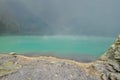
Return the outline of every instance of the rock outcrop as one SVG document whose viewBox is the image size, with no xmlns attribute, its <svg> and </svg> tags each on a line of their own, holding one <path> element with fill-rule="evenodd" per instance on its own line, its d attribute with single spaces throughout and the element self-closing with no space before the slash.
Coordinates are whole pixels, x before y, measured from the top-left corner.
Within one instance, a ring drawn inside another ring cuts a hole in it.
<svg viewBox="0 0 120 80">
<path fill-rule="evenodd" d="M 89 63 L 80 63 L 72 60 L 58 59 L 60 58 L 42 56 L 38 57 L 28 57 L 20 55 L 12 54 L 0 54 L 0 80 L 120 80 L 120 37 L 119 35 L 117 39 L 114 43 L 108 50 L 107 52 L 102 55 L 99 59 L 93 62 Z"/>
</svg>

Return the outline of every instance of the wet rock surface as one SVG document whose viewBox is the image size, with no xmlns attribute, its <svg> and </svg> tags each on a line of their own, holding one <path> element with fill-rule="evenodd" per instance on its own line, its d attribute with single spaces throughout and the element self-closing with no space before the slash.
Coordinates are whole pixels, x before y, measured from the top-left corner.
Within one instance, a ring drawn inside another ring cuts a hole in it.
<svg viewBox="0 0 120 80">
<path fill-rule="evenodd" d="M 0 54 L 0 80 L 120 80 L 120 35 L 115 42 L 108 50 L 108 51 L 104 54 L 97 60 L 93 62 L 89 63 L 82 63 L 71 60 L 59 59 L 60 58 L 50 57 L 41 56 L 39 57 L 28 57 L 20 55 L 12 54 Z"/>
</svg>

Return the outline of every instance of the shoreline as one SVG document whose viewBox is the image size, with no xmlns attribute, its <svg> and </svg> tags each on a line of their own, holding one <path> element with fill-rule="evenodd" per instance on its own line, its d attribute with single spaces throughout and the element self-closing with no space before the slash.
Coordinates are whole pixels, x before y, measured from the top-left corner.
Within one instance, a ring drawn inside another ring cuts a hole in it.
<svg viewBox="0 0 120 80">
<path fill-rule="evenodd" d="M 73 54 L 66 53 L 68 54 L 64 54 L 50 53 L 41 53 L 43 52 L 39 53 L 20 53 L 22 54 L 14 52 L 9 52 L 11 53 L 9 54 L 14 53 L 18 55 L 21 55 L 29 57 L 36 57 L 40 56 L 53 57 L 64 59 L 73 60 L 79 62 L 89 62 L 96 61 L 97 60 L 99 56 L 97 55 L 83 54 L 75 54 L 71 53 Z M 8 53 L 3 53 L 6 54 Z"/>
<path fill-rule="evenodd" d="M 21 55 L 16 55 L 16 53 L 14 52 L 9 53 L 11 54 L 0 54 L 0 80 L 120 80 L 120 62 L 119 64 L 120 58 L 120 34 L 117 39 L 115 41 L 106 52 L 95 61 L 86 63 L 80 62 L 74 60 L 70 60 L 66 59 L 53 57 L 49 56 L 37 56 L 37 54 L 35 58 L 35 56 L 29 57 L 31 55 L 27 56 Z M 85 60 L 85 57 L 84 58 Z"/>
</svg>

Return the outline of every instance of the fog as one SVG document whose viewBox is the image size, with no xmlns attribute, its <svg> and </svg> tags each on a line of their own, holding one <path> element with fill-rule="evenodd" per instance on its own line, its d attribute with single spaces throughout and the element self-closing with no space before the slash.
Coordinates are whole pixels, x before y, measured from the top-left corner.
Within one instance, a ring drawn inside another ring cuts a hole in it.
<svg viewBox="0 0 120 80">
<path fill-rule="evenodd" d="M 118 35 L 119 33 L 120 35 L 120 4 L 120 0 L 1 0 L 0 3 L 0 16 L 5 16 L 6 12 L 8 16 L 9 13 L 9 17 L 7 16 L 7 19 L 3 20 L 7 23 L 11 23 L 18 24 L 15 26 L 19 26 L 15 30 L 19 31 L 19 34 L 23 35 L 27 34 L 32 35 L 32 34 L 37 35 L 84 35 L 91 36 L 89 35 L 96 36 L 108 36 L 113 37 Z M 9 32 L 9 35 L 11 33 L 16 34 L 15 31 L 10 31 L 10 33 L 8 30 L 4 32 L 5 31 L 0 30 L 2 34 Z"/>
</svg>

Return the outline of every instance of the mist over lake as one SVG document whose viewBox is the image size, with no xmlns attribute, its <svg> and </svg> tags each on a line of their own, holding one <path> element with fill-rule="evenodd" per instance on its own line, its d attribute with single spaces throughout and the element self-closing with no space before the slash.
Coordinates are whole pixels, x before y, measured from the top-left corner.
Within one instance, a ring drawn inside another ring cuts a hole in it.
<svg viewBox="0 0 120 80">
<path fill-rule="evenodd" d="M 97 57 L 102 54 L 107 50 L 111 43 L 113 43 L 116 36 L 117 37 L 120 32 L 120 1 L 118 0 L 66 0 L 0 0 L 0 52 L 3 53 L 16 52 L 19 54 L 33 54 L 57 56 L 59 57 L 61 56 L 65 58 L 66 57 L 71 57 L 75 59 L 77 58 L 84 57 L 81 55 L 86 55 L 88 59 L 89 58 L 94 56 Z"/>
</svg>

